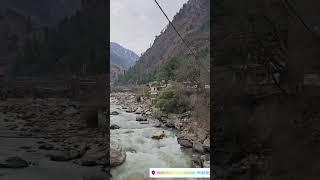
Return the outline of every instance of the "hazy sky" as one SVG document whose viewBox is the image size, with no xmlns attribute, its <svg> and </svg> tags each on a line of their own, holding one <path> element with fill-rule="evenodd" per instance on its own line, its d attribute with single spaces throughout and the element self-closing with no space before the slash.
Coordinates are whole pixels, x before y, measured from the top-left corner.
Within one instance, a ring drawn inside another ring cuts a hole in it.
<svg viewBox="0 0 320 180">
<path fill-rule="evenodd" d="M 155 36 L 160 34 L 161 30 L 164 29 L 168 22 L 162 13 L 153 0 L 111 0 L 110 3 L 111 12 L 110 23 L 110 39 L 112 42 L 116 42 L 125 47 L 136 52 L 139 56 L 148 49 L 153 42 L 155 38 Z M 188 0 L 157 0 L 166 13 L 171 21 L 174 16 L 180 9 Z"/>
</svg>

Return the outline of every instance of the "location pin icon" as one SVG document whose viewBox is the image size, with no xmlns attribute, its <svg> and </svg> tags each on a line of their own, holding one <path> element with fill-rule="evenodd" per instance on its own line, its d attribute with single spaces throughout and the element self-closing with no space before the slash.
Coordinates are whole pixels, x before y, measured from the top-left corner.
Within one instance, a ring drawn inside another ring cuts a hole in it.
<svg viewBox="0 0 320 180">
<path fill-rule="evenodd" d="M 152 175 L 155 175 L 155 171 L 153 169 L 152 171 Z"/>
</svg>

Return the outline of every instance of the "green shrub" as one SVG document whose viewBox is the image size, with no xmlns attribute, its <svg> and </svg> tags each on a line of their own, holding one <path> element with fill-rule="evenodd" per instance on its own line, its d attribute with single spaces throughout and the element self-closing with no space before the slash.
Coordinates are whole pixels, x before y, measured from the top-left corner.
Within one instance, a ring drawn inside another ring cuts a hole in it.
<svg viewBox="0 0 320 180">
<path fill-rule="evenodd" d="M 178 87 L 176 84 L 172 84 L 174 85 L 170 85 L 161 91 L 157 99 L 156 107 L 157 107 L 162 111 L 168 113 L 181 113 L 187 111 L 189 108 L 189 102 L 188 98 L 185 94 L 183 90 L 179 88 Z"/>
</svg>

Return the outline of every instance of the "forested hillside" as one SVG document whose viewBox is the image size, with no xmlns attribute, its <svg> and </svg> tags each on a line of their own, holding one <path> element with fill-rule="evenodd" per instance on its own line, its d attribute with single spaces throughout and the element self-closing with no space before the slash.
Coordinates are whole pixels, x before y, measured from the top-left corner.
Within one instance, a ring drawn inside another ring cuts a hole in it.
<svg viewBox="0 0 320 180">
<path fill-rule="evenodd" d="M 81 4 L 81 0 L 29 0 L 25 1 L 17 0 L 1 0 L 0 3 L 0 7 L 3 8 L 8 8 L 12 9 L 21 14 L 23 14 L 32 18 L 38 23 L 50 25 L 56 23 L 60 20 L 66 16 L 70 16 L 74 14 L 76 10 L 80 8 Z"/>
<path fill-rule="evenodd" d="M 104 44 L 107 37 L 107 26 L 105 21 L 106 17 L 106 2 L 99 0 L 93 0 L 89 1 L 82 1 L 82 7 L 71 16 L 61 20 L 57 26 L 48 28 L 48 27 L 35 24 L 32 17 L 29 24 L 31 33 L 25 39 L 23 48 L 19 54 L 13 69 L 13 75 L 41 75 L 50 76 L 70 74 L 86 75 L 104 73 L 106 66 L 106 62 L 105 49 L 108 47 Z"/>
<path fill-rule="evenodd" d="M 157 36 L 152 46 L 142 55 L 137 63 L 125 73 L 125 75 L 120 77 L 118 81 L 119 84 L 130 84 L 135 83 L 142 84 L 157 79 L 176 80 L 183 79 L 185 80 L 192 67 L 190 62 L 194 60 L 194 58 L 190 53 L 185 45 L 171 26 L 168 25 L 166 29 Z M 209 67 L 209 51 L 210 45 L 209 41 L 210 33 L 210 0 L 189 0 L 175 16 L 172 22 L 178 31 L 191 47 L 197 56 L 197 61 L 201 61 L 202 65 Z"/>
</svg>

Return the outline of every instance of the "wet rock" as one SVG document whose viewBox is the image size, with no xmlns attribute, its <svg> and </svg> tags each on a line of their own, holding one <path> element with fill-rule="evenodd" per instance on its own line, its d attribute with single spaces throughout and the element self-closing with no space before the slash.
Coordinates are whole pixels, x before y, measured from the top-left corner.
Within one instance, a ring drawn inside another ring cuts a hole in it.
<svg viewBox="0 0 320 180">
<path fill-rule="evenodd" d="M 110 166 L 113 167 L 121 165 L 125 160 L 126 158 L 126 153 L 122 148 L 122 147 L 116 140 L 112 139 L 111 138 L 110 145 Z"/>
<path fill-rule="evenodd" d="M 28 162 L 23 159 L 19 157 L 15 156 L 16 157 L 9 157 L 9 158 L 4 161 L 6 162 L 0 162 L 0 168 L 23 168 L 28 167 Z"/>
<path fill-rule="evenodd" d="M 137 114 L 142 114 L 143 113 L 143 109 L 140 107 L 134 112 Z"/>
<path fill-rule="evenodd" d="M 129 131 L 125 131 L 124 134 L 128 134 L 133 133 L 135 132 L 132 130 L 127 130 Z"/>
<path fill-rule="evenodd" d="M 129 148 L 131 147 L 125 149 L 126 152 L 136 153 L 136 150 L 133 148 Z"/>
<path fill-rule="evenodd" d="M 54 146 L 52 144 L 46 143 L 44 143 L 40 145 L 39 148 L 40 149 L 46 150 L 50 150 L 54 149 Z"/>
<path fill-rule="evenodd" d="M 112 115 L 119 115 L 119 114 L 117 111 L 113 111 L 109 114 Z"/>
<path fill-rule="evenodd" d="M 165 124 L 165 126 L 169 128 L 175 128 L 175 126 L 174 122 L 170 121 Z"/>
<path fill-rule="evenodd" d="M 153 126 L 154 127 L 158 128 L 162 127 L 162 124 L 161 123 L 158 123 Z"/>
<path fill-rule="evenodd" d="M 154 139 L 159 139 L 157 140 L 162 139 L 166 136 L 165 135 L 164 131 L 160 132 L 157 132 L 153 134 L 151 138 Z"/>
<path fill-rule="evenodd" d="M 202 144 L 195 142 L 197 143 L 193 143 L 192 147 L 194 151 L 199 153 L 204 154 L 204 149 Z"/>
<path fill-rule="evenodd" d="M 120 126 L 116 125 L 117 124 L 112 124 L 110 127 L 110 129 L 114 130 L 115 129 L 120 129 Z"/>
<path fill-rule="evenodd" d="M 177 139 L 178 143 L 182 146 L 188 148 L 192 148 L 193 146 L 193 142 L 189 139 L 183 136 L 179 136 Z"/>
<path fill-rule="evenodd" d="M 138 116 L 137 118 L 136 116 L 136 121 L 147 121 L 147 118 L 146 118 L 142 116 Z"/>
</svg>

